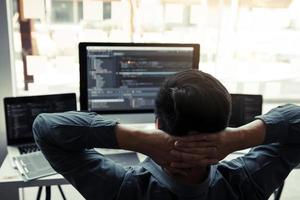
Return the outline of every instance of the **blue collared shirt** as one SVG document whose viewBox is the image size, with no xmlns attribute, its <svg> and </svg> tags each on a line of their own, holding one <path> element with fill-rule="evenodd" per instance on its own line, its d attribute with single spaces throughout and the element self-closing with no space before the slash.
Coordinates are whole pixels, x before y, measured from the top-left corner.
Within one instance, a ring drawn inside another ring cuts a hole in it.
<svg viewBox="0 0 300 200">
<path fill-rule="evenodd" d="M 140 199 L 151 200 L 173 200 L 177 199 L 184 200 L 202 199 L 209 200 L 230 200 L 241 199 L 245 200 L 266 199 L 281 185 L 292 169 L 296 167 L 300 161 L 300 107 L 288 104 L 274 109 L 262 116 L 258 116 L 266 125 L 266 137 L 263 144 L 252 149 L 249 153 L 230 161 L 224 161 L 210 167 L 206 180 L 199 184 L 187 184 L 180 182 L 169 176 L 150 158 L 136 166 L 124 168 L 96 152 L 93 148 L 118 148 L 115 132 L 117 122 L 103 117 L 94 113 L 72 112 L 49 114 L 42 114 L 37 117 L 33 126 L 34 136 L 38 145 L 54 169 L 65 177 L 86 199 L 97 199 L 108 200 L 113 199 L 136 200 Z"/>
</svg>

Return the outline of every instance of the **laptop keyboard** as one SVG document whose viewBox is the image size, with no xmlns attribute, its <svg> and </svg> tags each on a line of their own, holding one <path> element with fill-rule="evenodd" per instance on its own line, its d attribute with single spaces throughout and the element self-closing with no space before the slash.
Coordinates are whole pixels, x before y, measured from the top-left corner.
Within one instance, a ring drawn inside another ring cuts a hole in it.
<svg viewBox="0 0 300 200">
<path fill-rule="evenodd" d="M 39 149 L 36 144 L 28 144 L 24 145 L 17 147 L 19 148 L 20 154 L 25 154 L 27 153 L 39 151 Z"/>
</svg>

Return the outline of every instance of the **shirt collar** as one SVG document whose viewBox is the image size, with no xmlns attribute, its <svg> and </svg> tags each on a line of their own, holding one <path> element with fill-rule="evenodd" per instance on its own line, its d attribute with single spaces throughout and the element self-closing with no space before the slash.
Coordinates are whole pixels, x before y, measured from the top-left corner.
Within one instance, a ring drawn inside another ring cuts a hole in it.
<svg viewBox="0 0 300 200">
<path fill-rule="evenodd" d="M 186 198 L 193 197 L 197 196 L 197 197 L 201 196 L 201 197 L 206 195 L 209 186 L 212 179 L 213 171 L 214 167 L 213 169 L 210 165 L 209 169 L 209 173 L 207 177 L 202 183 L 198 184 L 189 184 L 181 182 L 175 179 L 164 172 L 161 167 L 150 158 L 148 158 L 143 162 L 143 167 L 150 171 L 155 178 L 161 183 L 165 185 L 174 193 L 178 196 L 184 197 Z"/>
</svg>

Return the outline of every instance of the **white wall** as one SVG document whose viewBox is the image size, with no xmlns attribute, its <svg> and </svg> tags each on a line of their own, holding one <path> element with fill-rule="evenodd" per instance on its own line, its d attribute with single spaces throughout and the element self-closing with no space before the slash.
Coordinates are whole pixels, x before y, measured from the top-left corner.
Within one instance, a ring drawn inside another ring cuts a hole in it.
<svg viewBox="0 0 300 200">
<path fill-rule="evenodd" d="M 13 75 L 12 71 L 14 64 L 12 57 L 13 48 L 12 37 L 13 36 L 11 30 L 12 29 L 11 22 L 11 16 L 12 14 L 10 5 L 12 1 L 10 0 L 0 0 L 0 11 L 1 15 L 0 20 L 0 166 L 1 166 L 3 158 L 7 154 L 6 147 L 6 137 L 5 130 L 4 111 L 3 98 L 7 96 L 13 96 Z"/>
</svg>

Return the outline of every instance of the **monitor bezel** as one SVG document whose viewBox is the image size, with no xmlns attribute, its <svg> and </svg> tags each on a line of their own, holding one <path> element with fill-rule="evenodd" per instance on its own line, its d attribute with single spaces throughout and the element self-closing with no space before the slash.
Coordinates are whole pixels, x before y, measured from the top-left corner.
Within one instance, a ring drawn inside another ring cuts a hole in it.
<svg viewBox="0 0 300 200">
<path fill-rule="evenodd" d="M 260 110 L 260 115 L 262 114 L 263 100 L 263 95 L 261 94 L 250 94 L 234 93 L 230 93 L 232 99 L 232 97 L 251 97 L 256 98 L 257 102 L 260 104 L 260 108 L 259 112 Z"/>
<path fill-rule="evenodd" d="M 7 144 L 10 145 L 16 145 L 21 144 L 32 143 L 34 142 L 34 138 L 24 138 L 13 139 L 9 137 L 9 132 L 8 125 L 9 127 L 8 118 L 8 114 L 7 105 L 11 104 L 15 104 L 27 102 L 39 102 L 45 100 L 49 100 L 65 99 L 69 99 L 74 100 L 73 102 L 74 110 L 77 110 L 77 106 L 76 93 L 63 93 L 61 94 L 54 94 L 44 95 L 24 96 L 10 97 L 6 97 L 3 99 L 4 103 L 5 117 L 6 133 L 7 139 Z"/>
<path fill-rule="evenodd" d="M 86 71 L 87 63 L 87 47 L 102 47 L 107 46 L 111 47 L 115 46 L 142 47 L 193 47 L 193 60 L 192 69 L 198 69 L 200 56 L 200 44 L 192 43 L 113 43 L 91 42 L 79 42 L 79 53 L 80 87 L 80 110 L 87 111 L 88 109 L 88 102 L 87 79 L 87 69 Z M 137 113 L 153 113 L 155 109 L 141 109 L 135 110 L 88 110 L 101 114 L 116 114 Z"/>
<path fill-rule="evenodd" d="M 258 115 L 256 116 L 262 115 L 263 107 L 263 95 L 261 94 L 250 94 L 234 93 L 230 93 L 231 97 L 231 99 L 235 97 L 248 97 L 255 98 L 257 102 L 260 106 L 258 111 L 259 111 Z M 228 126 L 230 125 L 231 115 L 230 116 L 230 120 L 229 118 Z M 230 126 L 233 127 L 237 127 L 235 126 Z M 233 104 L 233 102 L 231 103 Z M 233 105 L 231 106 L 233 107 Z"/>
</svg>

